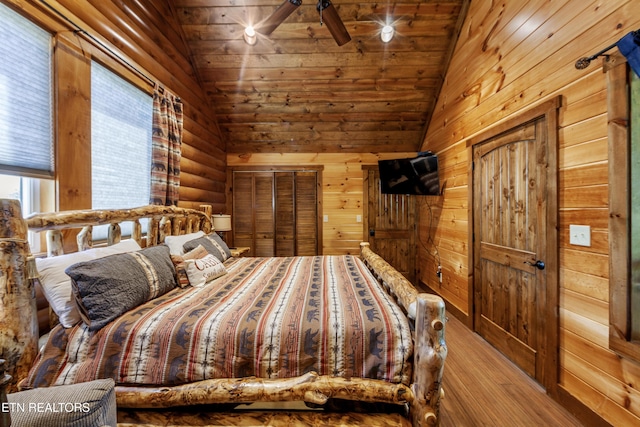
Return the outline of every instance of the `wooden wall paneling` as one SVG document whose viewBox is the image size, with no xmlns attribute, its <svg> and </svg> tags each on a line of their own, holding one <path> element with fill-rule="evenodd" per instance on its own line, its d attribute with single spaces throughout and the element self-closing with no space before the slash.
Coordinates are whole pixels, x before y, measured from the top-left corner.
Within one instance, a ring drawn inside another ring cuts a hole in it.
<svg viewBox="0 0 640 427">
<path fill-rule="evenodd" d="M 55 46 L 54 65 L 55 108 L 55 149 L 55 162 L 57 191 L 58 195 L 56 209 L 61 210 L 88 209 L 92 206 L 91 176 L 91 119 L 87 112 L 91 110 L 91 82 L 90 78 L 91 60 L 80 49 L 59 37 L 54 39 Z M 69 252 L 77 250 L 76 237 L 78 231 L 66 230 L 63 233 L 64 251 Z"/>
<path fill-rule="evenodd" d="M 640 421 L 640 411 L 635 404 L 635 386 L 631 395 L 625 392 L 625 384 L 636 384 L 639 380 L 637 369 L 629 369 L 626 362 L 613 354 L 608 347 L 608 328 L 601 318 L 608 308 L 610 254 L 607 248 L 609 239 L 608 180 L 607 171 L 611 158 L 608 152 L 606 92 L 606 78 L 597 60 L 584 70 L 575 70 L 574 63 L 578 58 L 589 55 L 616 41 L 627 32 L 640 26 L 640 4 L 629 0 L 615 0 L 607 2 L 567 0 L 556 2 L 533 0 L 524 4 L 472 2 L 422 147 L 436 151 L 442 164 L 465 155 L 463 141 L 503 122 L 516 113 L 556 95 L 563 95 L 563 105 L 559 112 L 559 176 L 558 216 L 561 341 L 559 399 L 578 414 L 588 414 L 580 405 L 587 405 L 600 417 L 614 425 L 637 425 Z M 447 256 L 457 256 L 444 244 L 464 239 L 455 223 L 465 220 L 463 211 L 456 215 L 450 201 L 456 191 L 467 193 L 466 180 L 444 166 L 440 180 L 447 183 L 435 235 L 445 269 Z M 582 247 L 569 244 L 568 224 L 591 225 L 592 246 Z M 440 292 L 465 311 L 469 304 L 456 297 L 454 288 L 448 288 L 446 274 Z M 464 283 L 468 273 L 465 259 L 459 259 L 463 267 L 444 272 L 455 276 L 455 282 Z M 565 343 L 568 333 L 592 348 Z M 434 286 L 432 275 L 423 273 L 423 278 Z M 428 251 L 421 251 L 421 256 L 429 256 Z M 426 231 L 423 214 L 422 233 Z M 598 365 L 607 373 L 598 372 Z"/>
<path fill-rule="evenodd" d="M 619 0 L 607 3 L 605 8 L 585 8 L 584 4 L 576 5 L 571 1 L 566 7 L 566 11 L 556 19 L 555 14 L 550 21 L 551 28 L 532 31 L 541 40 L 547 38 L 551 29 L 559 31 L 551 31 L 553 36 L 549 38 L 555 44 L 550 46 L 549 42 L 526 47 L 521 44 L 514 54 L 503 57 L 498 68 L 509 71 L 510 84 L 504 84 L 482 99 L 466 96 L 458 98 L 462 103 L 446 109 L 446 113 L 437 107 L 432 123 L 446 123 L 441 129 L 430 128 L 426 147 L 438 152 L 450 139 L 446 135 L 455 135 L 456 140 L 472 135 L 488 124 L 494 124 L 543 97 L 552 96 L 558 89 L 575 83 L 576 76 L 574 65 L 576 58 L 580 56 L 586 46 L 602 47 L 616 40 L 610 28 L 616 28 L 619 22 L 626 22 L 625 18 L 634 14 L 636 5 L 625 0 Z M 538 59 L 538 63 L 530 69 L 522 69 L 519 76 L 510 67 L 528 57 L 543 55 L 545 60 Z M 484 82 L 483 71 L 495 65 L 482 63 L 475 53 L 473 70 L 480 82 Z M 458 88 L 464 93 L 473 93 L 473 84 L 467 83 Z M 461 63 L 452 66 L 453 70 L 457 66 L 464 67 L 465 58 L 453 56 Z M 469 31 L 474 32 L 468 21 L 462 33 Z M 603 34 L 612 34 L 604 41 Z M 478 18 L 474 10 L 469 14 Z M 540 55 L 530 55 L 533 50 Z"/>
<path fill-rule="evenodd" d="M 561 268 L 559 273 L 560 275 L 561 290 L 566 289 L 594 298 L 607 302 L 609 301 L 608 290 L 608 282 L 606 278 L 595 276 L 581 271 L 571 270 L 567 268 Z"/>
<path fill-rule="evenodd" d="M 84 209 L 91 208 L 91 165 L 84 160 L 91 159 L 91 122 L 90 115 L 84 113 L 91 110 L 91 60 L 85 56 L 83 52 L 75 46 L 69 44 L 63 39 L 55 39 L 54 71 L 56 92 L 55 110 L 69 114 L 56 114 L 56 168 L 58 185 L 60 189 L 57 208 L 61 210 Z"/>
</svg>

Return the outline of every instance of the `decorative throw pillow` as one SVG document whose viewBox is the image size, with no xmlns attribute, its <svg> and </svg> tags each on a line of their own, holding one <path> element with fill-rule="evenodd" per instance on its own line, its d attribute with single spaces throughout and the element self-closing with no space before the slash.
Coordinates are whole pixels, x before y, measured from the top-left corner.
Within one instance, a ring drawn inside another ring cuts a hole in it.
<svg viewBox="0 0 640 427">
<path fill-rule="evenodd" d="M 213 255 L 222 262 L 223 262 L 232 256 L 229 248 L 219 235 L 215 233 L 210 234 L 187 242 L 183 245 L 184 251 L 189 251 L 201 244 L 208 252 Z"/>
<path fill-rule="evenodd" d="M 113 379 L 100 379 L 81 383 L 39 388 L 8 394 L 7 399 L 10 405 L 12 426 L 49 427 L 69 427 L 110 426 L 117 427 L 117 412 L 116 399 Z"/>
<path fill-rule="evenodd" d="M 79 252 L 52 257 L 36 259 L 36 265 L 44 294 L 52 309 L 59 318 L 60 324 L 69 329 L 81 320 L 73 295 L 71 279 L 65 273 L 65 269 L 76 263 L 96 259 L 115 254 L 137 251 L 142 248 L 133 240 L 128 239 L 110 246 L 91 249 Z"/>
<path fill-rule="evenodd" d="M 80 315 L 91 331 L 98 330 L 122 314 L 136 307 L 173 289 L 176 285 L 174 267 L 169 254 L 169 248 L 165 245 L 150 247 L 136 252 L 114 255 L 99 259 L 75 264 L 66 269 L 66 273 L 72 278 L 75 297 L 79 307 Z"/>
<path fill-rule="evenodd" d="M 185 261 L 186 266 L 186 270 L 190 284 L 194 287 L 202 287 L 207 283 L 227 273 L 227 271 L 223 264 L 212 254 L 207 254 L 204 258 L 198 259 L 190 259 Z"/>
<path fill-rule="evenodd" d="M 164 242 L 168 246 L 170 250 L 170 254 L 174 255 L 182 255 L 186 252 L 183 248 L 183 245 L 187 242 L 206 235 L 202 230 L 197 232 L 183 235 L 171 236 L 166 236 Z"/>
<path fill-rule="evenodd" d="M 201 245 L 198 245 L 197 247 L 181 256 L 182 255 L 171 255 L 171 259 L 175 267 L 178 281 L 178 284 L 182 289 L 190 284 L 187 273 L 186 268 L 186 261 L 193 259 L 199 259 L 203 258 L 209 254 L 205 248 Z"/>
</svg>

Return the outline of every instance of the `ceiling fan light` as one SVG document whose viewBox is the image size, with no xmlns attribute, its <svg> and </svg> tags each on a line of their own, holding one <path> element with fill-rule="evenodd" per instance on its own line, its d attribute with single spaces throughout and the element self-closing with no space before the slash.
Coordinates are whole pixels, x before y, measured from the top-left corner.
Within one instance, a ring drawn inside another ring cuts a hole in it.
<svg viewBox="0 0 640 427">
<path fill-rule="evenodd" d="M 386 25 L 382 28 L 381 33 L 381 40 L 385 43 L 387 43 L 393 38 L 394 34 L 394 29 L 391 25 Z"/>
<path fill-rule="evenodd" d="M 257 41 L 257 36 L 255 31 L 253 27 L 251 26 L 247 26 L 249 27 L 246 27 L 243 34 L 245 42 L 250 45 L 255 45 Z"/>
</svg>

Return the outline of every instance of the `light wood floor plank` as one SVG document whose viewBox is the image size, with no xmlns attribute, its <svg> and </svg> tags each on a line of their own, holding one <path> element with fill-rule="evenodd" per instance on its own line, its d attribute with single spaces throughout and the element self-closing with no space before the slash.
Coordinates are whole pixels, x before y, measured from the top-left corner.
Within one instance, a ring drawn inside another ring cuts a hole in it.
<svg viewBox="0 0 640 427">
<path fill-rule="evenodd" d="M 484 426 L 499 427 L 536 426 L 555 427 L 577 427 L 583 425 L 544 392 L 542 387 L 477 334 L 468 329 L 464 324 L 450 314 L 445 337 L 448 349 L 443 382 L 445 397 L 441 404 L 441 427 L 477 427 Z"/>
</svg>

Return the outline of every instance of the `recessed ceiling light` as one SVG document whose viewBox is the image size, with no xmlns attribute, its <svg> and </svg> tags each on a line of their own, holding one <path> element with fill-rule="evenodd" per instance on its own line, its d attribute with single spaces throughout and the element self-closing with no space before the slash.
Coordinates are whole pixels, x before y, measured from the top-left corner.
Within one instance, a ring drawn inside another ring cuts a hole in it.
<svg viewBox="0 0 640 427">
<path fill-rule="evenodd" d="M 381 33 L 381 37 L 382 41 L 386 43 L 390 41 L 393 37 L 394 33 L 394 29 L 391 25 L 386 25 L 382 28 Z"/>
<path fill-rule="evenodd" d="M 257 41 L 257 36 L 255 31 L 253 27 L 249 26 L 245 28 L 244 33 L 244 39 L 246 43 L 250 45 L 254 45 Z"/>
</svg>

